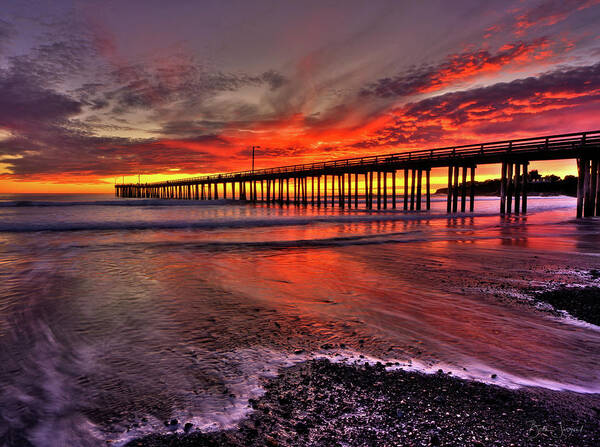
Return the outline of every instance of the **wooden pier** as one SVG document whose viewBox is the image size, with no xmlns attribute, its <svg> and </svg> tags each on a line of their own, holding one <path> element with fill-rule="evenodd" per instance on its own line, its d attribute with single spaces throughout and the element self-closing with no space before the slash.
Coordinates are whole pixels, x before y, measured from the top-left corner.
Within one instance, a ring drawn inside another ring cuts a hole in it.
<svg viewBox="0 0 600 447">
<path fill-rule="evenodd" d="M 474 183 L 476 166 L 487 164 L 501 164 L 500 214 L 518 214 L 527 212 L 528 166 L 531 161 L 567 159 L 576 160 L 578 169 L 577 204 L 577 217 L 600 216 L 600 131 L 584 132 L 432 149 L 287 166 L 256 170 L 218 174 L 170 181 L 141 184 L 115 184 L 116 197 L 194 200 L 209 200 L 228 199 L 276 204 L 314 205 L 320 207 L 359 208 L 359 204 L 369 210 L 401 207 L 411 211 L 429 210 L 431 205 L 430 172 L 432 168 L 448 167 L 447 213 L 467 212 L 467 199 L 470 213 L 474 210 Z M 404 193 L 400 196 L 397 188 L 400 184 Z M 359 195 L 365 198 L 359 203 Z"/>
</svg>

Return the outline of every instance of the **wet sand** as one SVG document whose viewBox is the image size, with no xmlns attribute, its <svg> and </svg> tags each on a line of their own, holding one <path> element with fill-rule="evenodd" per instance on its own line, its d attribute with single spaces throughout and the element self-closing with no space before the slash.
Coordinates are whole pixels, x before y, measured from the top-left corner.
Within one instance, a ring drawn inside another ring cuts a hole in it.
<svg viewBox="0 0 600 447">
<path fill-rule="evenodd" d="M 595 446 L 600 444 L 600 395 L 550 391 L 536 388 L 513 390 L 455 378 L 444 372 L 429 375 L 401 370 L 386 370 L 386 365 L 353 365 L 335 364 L 325 360 L 314 360 L 283 370 L 278 377 L 265 385 L 266 392 L 259 400 L 250 402 L 255 411 L 234 430 L 201 433 L 188 426 L 189 434 L 155 435 L 130 442 L 127 446 L 157 447 L 162 446 L 386 446 L 396 445 L 419 446 Z M 171 429 L 181 429 L 177 421 L 167 421 Z"/>
<path fill-rule="evenodd" d="M 440 370 L 434 375 L 396 369 L 394 364 L 340 364 L 321 359 L 308 361 L 283 370 L 279 376 L 265 384 L 265 394 L 258 400 L 250 400 L 249 405 L 254 411 L 234 429 L 202 433 L 190 424 L 183 424 L 176 420 L 165 421 L 165 426 L 176 433 L 169 435 L 154 435 L 130 442 L 127 446 L 157 447 L 200 446 L 377 446 L 399 445 L 420 446 L 595 446 L 600 444 L 600 394 L 585 394 L 528 387 L 515 390 L 452 377 L 451 373 Z M 598 325 L 600 312 L 600 287 L 570 287 L 563 284 L 550 290 L 526 290 L 534 305 L 545 305 L 544 310 L 553 313 L 564 311 L 581 320 Z"/>
</svg>

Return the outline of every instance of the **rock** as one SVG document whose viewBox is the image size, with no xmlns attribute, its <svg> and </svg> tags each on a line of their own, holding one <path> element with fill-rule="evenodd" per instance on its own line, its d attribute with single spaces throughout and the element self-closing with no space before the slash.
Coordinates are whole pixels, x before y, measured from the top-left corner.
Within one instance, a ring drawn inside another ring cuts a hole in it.
<svg viewBox="0 0 600 447">
<path fill-rule="evenodd" d="M 325 344 L 320 347 L 325 350 L 328 350 L 333 349 L 333 345 L 332 345 L 328 343 Z"/>
<path fill-rule="evenodd" d="M 283 406 L 287 406 L 291 405 L 292 401 L 292 399 L 288 396 L 280 396 L 278 399 L 279 404 L 280 404 Z"/>
<path fill-rule="evenodd" d="M 492 379 L 496 379 L 497 378 L 497 374 L 492 374 L 491 377 Z"/>
<path fill-rule="evenodd" d="M 432 433 L 430 439 L 430 445 L 433 446 L 440 446 L 441 444 L 441 442 L 438 434 L 436 433 Z"/>
<path fill-rule="evenodd" d="M 169 425 L 178 425 L 179 423 L 180 422 L 176 419 L 173 419 L 171 420 Z"/>
<path fill-rule="evenodd" d="M 307 434 L 309 430 L 308 426 L 304 423 L 303 422 L 299 422 L 295 424 L 294 428 L 297 433 L 301 435 L 303 435 Z"/>
<path fill-rule="evenodd" d="M 187 433 L 192 429 L 193 425 L 194 424 L 187 422 L 184 426 L 184 432 Z"/>
</svg>

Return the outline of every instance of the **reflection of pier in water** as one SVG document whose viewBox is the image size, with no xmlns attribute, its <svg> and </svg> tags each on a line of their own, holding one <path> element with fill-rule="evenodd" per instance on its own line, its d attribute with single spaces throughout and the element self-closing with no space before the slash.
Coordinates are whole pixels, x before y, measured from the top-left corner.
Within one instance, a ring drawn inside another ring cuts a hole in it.
<svg viewBox="0 0 600 447">
<path fill-rule="evenodd" d="M 430 209 L 431 197 L 430 172 L 433 167 L 448 167 L 447 213 L 453 213 L 460 211 L 465 213 L 469 193 L 469 212 L 474 210 L 474 180 L 476 165 L 501 163 L 500 214 L 527 213 L 528 165 L 530 161 L 568 159 L 576 159 L 578 168 L 577 203 L 577 216 L 600 216 L 600 131 L 586 132 L 432 149 L 255 170 L 211 175 L 163 182 L 114 185 L 117 197 L 204 200 L 230 199 L 281 204 L 313 205 L 326 207 L 359 208 L 359 195 L 363 196 L 365 209 L 381 209 L 401 207 L 406 210 Z M 397 193 L 402 182 L 402 194 Z"/>
</svg>

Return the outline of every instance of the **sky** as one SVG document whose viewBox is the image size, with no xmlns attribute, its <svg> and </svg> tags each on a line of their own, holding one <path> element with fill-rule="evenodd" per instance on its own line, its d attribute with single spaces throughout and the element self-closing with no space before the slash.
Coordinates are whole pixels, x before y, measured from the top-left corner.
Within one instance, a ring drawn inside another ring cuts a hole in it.
<svg viewBox="0 0 600 447">
<path fill-rule="evenodd" d="M 307 0 L 299 1 L 226 0 L 210 1 L 61 1 L 0 0 L 0 192 L 112 192 L 115 181 L 151 181 L 250 168 L 250 147 L 256 144 L 256 168 L 470 143 L 600 129 L 600 0 L 402 1 Z M 562 175 L 575 172 L 574 161 L 543 164 L 544 170 Z M 479 175 L 496 176 L 492 168 L 482 168 Z"/>
</svg>

